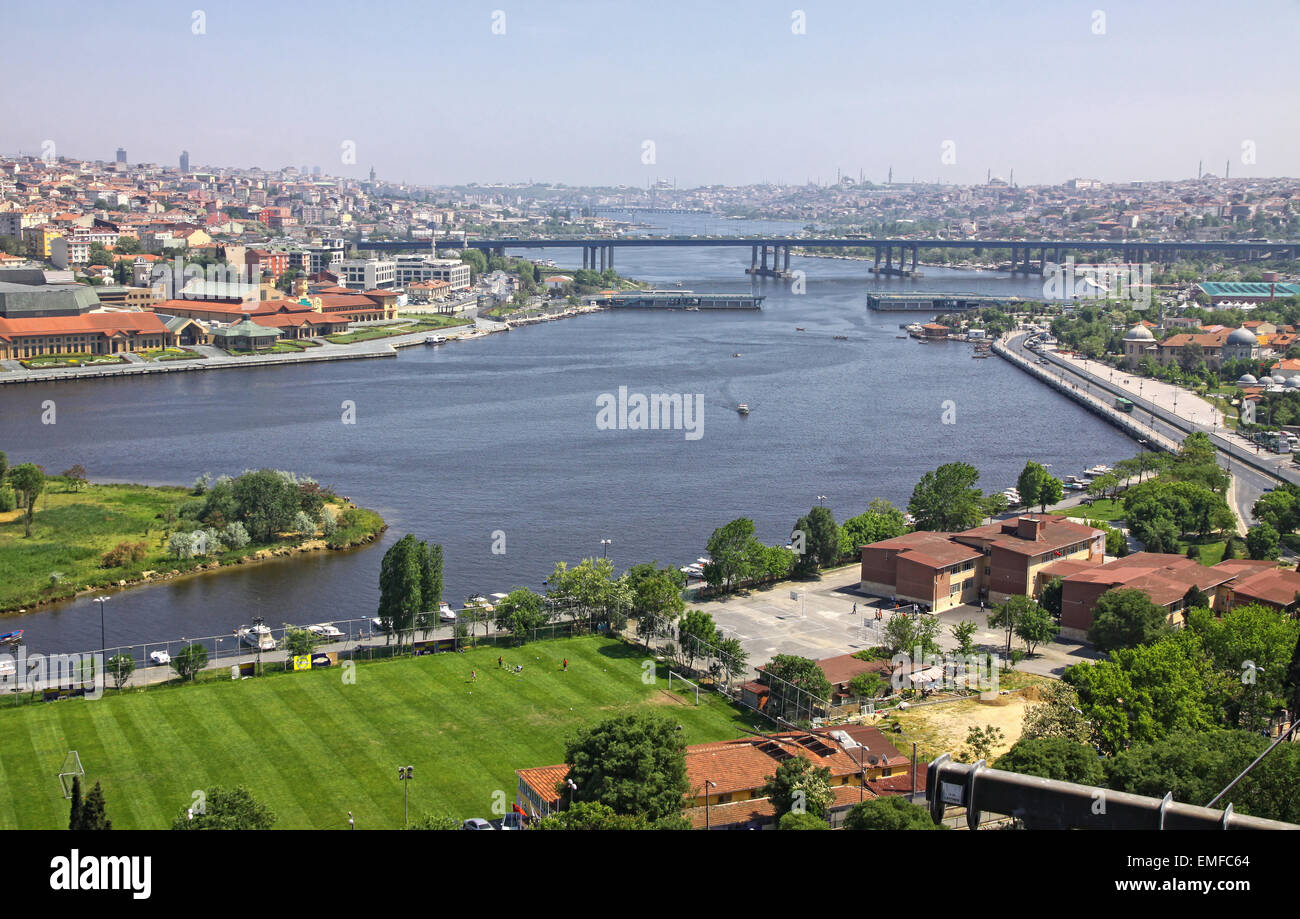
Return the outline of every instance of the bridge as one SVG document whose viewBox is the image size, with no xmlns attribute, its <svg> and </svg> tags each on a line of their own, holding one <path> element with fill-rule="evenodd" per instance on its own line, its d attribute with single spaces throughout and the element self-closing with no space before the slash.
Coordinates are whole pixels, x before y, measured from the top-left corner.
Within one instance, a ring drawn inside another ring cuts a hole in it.
<svg viewBox="0 0 1300 919">
<path fill-rule="evenodd" d="M 1011 250 L 1012 271 L 1030 273 L 1043 272 L 1051 252 L 1053 261 L 1060 264 L 1066 252 L 1112 252 L 1128 263 L 1177 259 L 1184 253 L 1212 252 L 1252 260 L 1271 257 L 1297 258 L 1300 241 L 1160 241 L 1126 240 L 925 239 L 892 238 L 743 236 L 739 237 L 584 237 L 448 239 L 387 241 L 362 239 L 354 244 L 360 251 L 399 252 L 474 248 L 491 254 L 504 255 L 506 249 L 583 249 L 583 269 L 603 270 L 614 265 L 614 251 L 619 248 L 718 247 L 751 248 L 750 274 L 777 277 L 789 277 L 790 248 L 873 249 L 875 256 L 872 273 L 902 276 L 916 271 L 919 249 Z M 899 254 L 895 268 L 894 250 Z M 905 266 L 910 255 L 910 270 Z"/>
</svg>

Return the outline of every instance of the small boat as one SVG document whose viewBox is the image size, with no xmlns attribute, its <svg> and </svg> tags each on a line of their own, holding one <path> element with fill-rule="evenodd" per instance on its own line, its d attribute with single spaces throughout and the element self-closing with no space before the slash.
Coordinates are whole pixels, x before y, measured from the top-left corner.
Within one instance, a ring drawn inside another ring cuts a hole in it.
<svg viewBox="0 0 1300 919">
<path fill-rule="evenodd" d="M 170 664 L 171 660 L 169 652 L 165 650 L 156 650 L 149 654 L 150 661 L 157 665 L 166 665 Z"/>
<path fill-rule="evenodd" d="M 740 403 L 737 407 L 737 412 L 741 415 L 747 415 L 751 412 L 748 404 L 744 403 Z"/>
<path fill-rule="evenodd" d="M 388 632 L 389 628 L 384 623 L 380 617 L 371 617 L 370 622 L 374 630 L 378 632 Z"/>
<path fill-rule="evenodd" d="M 324 623 L 306 626 L 306 631 L 322 639 L 329 640 L 339 640 L 345 637 L 343 632 L 332 624 Z"/>
<path fill-rule="evenodd" d="M 807 330 L 803 327 L 796 327 L 796 331 L 802 332 Z"/>
<path fill-rule="evenodd" d="M 24 630 L 18 629 L 0 635 L 0 645 L 16 645 L 21 643 Z"/>
<path fill-rule="evenodd" d="M 439 602 L 439 619 L 445 622 L 455 622 L 457 617 L 455 611 L 444 601 Z"/>
<path fill-rule="evenodd" d="M 275 650 L 276 643 L 270 629 L 264 625 L 257 625 L 249 627 L 243 627 L 236 632 L 242 642 L 258 650 Z"/>
<path fill-rule="evenodd" d="M 732 356 L 733 358 L 737 358 L 741 357 L 741 353 L 737 352 L 738 353 L 733 353 Z"/>
<path fill-rule="evenodd" d="M 833 340 L 842 341 L 848 341 L 848 336 L 841 335 L 833 336 Z"/>
<path fill-rule="evenodd" d="M 437 345 L 446 343 L 448 339 L 443 336 L 434 335 L 426 337 L 423 344 L 430 345 Z"/>
<path fill-rule="evenodd" d="M 896 339 L 904 340 L 909 336 L 903 335 L 898 335 L 897 334 Z"/>
</svg>

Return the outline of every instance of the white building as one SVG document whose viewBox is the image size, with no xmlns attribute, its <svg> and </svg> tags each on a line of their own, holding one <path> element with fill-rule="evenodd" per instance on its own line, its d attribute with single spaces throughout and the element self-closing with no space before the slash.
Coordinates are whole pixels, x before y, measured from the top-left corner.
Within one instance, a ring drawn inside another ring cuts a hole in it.
<svg viewBox="0 0 1300 919">
<path fill-rule="evenodd" d="M 469 266 L 457 259 L 443 259 L 430 256 L 416 255 L 397 256 L 395 264 L 397 286 L 406 287 L 418 282 L 433 281 L 443 281 L 453 290 L 469 289 L 471 281 L 471 272 Z"/>
<path fill-rule="evenodd" d="M 332 270 L 338 274 L 341 286 L 361 290 L 390 289 L 397 286 L 396 262 L 372 258 L 365 259 L 357 258 L 338 261 Z"/>
<path fill-rule="evenodd" d="M 66 269 L 73 265 L 84 265 L 89 262 L 90 246 L 90 241 L 69 239 L 65 237 L 57 237 L 51 243 L 51 260 L 57 267 Z"/>
</svg>

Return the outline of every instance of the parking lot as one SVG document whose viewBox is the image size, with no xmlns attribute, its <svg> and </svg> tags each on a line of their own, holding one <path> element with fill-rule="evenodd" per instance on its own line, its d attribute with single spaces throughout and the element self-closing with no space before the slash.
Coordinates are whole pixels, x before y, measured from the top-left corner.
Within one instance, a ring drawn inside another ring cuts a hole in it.
<svg viewBox="0 0 1300 919">
<path fill-rule="evenodd" d="M 817 659 L 858 651 L 881 643 L 881 632 L 891 613 L 885 609 L 880 620 L 875 619 L 881 600 L 859 592 L 859 566 L 853 565 L 824 573 L 819 580 L 783 582 L 774 586 L 695 605 L 712 615 L 724 635 L 738 637 L 748 653 L 751 669 L 765 663 L 777 654 L 791 654 Z M 945 651 L 956 647 L 950 627 L 963 620 L 974 620 L 979 627 L 973 639 L 982 650 L 1000 654 L 1005 645 L 1005 633 L 987 628 L 987 613 L 976 606 L 961 606 L 937 614 L 943 625 L 939 643 Z M 1023 660 L 1017 669 L 1040 675 L 1058 677 L 1071 664 L 1098 656 L 1077 642 L 1064 641 L 1038 647 L 1034 657 Z M 1013 639 L 1013 649 L 1024 645 L 1017 639 Z"/>
</svg>

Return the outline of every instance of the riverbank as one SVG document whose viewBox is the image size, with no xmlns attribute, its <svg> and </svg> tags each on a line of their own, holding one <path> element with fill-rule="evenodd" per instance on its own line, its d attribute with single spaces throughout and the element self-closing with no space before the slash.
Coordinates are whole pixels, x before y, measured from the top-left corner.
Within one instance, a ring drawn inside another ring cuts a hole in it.
<svg viewBox="0 0 1300 919">
<path fill-rule="evenodd" d="M 196 498 L 191 490 L 181 487 L 99 483 L 74 488 L 69 479 L 51 479 L 39 500 L 30 538 L 25 537 L 22 511 L 0 512 L 0 569 L 6 573 L 0 584 L 0 613 L 26 612 L 91 591 L 118 589 L 180 577 L 193 573 L 300 553 L 348 549 L 375 541 L 388 526 L 379 514 L 343 499 L 326 500 L 336 519 L 336 528 L 328 537 L 321 533 L 256 542 L 204 556 L 184 558 L 171 554 L 169 535 L 186 528 L 178 522 L 182 505 Z"/>
</svg>

